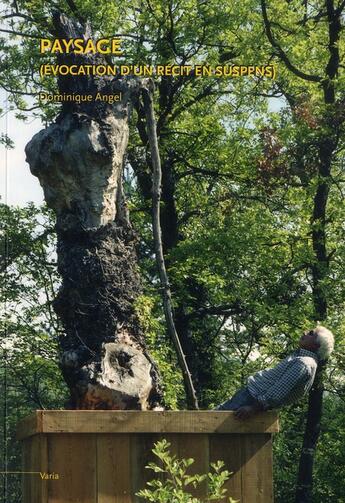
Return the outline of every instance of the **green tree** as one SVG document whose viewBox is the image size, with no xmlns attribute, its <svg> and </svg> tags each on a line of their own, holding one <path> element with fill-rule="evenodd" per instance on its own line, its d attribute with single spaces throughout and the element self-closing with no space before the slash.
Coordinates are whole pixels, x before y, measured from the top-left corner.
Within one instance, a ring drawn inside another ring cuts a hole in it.
<svg viewBox="0 0 345 503">
<path fill-rule="evenodd" d="M 0 367 L 1 407 L 1 448 L 3 469 L 17 471 L 20 464 L 20 447 L 15 440 L 15 431 L 18 420 L 35 409 L 62 408 L 67 400 L 66 390 L 59 367 L 59 357 L 57 347 L 57 339 L 60 328 L 58 320 L 52 309 L 52 300 L 59 285 L 59 281 L 56 269 L 55 235 L 51 213 L 44 208 L 39 209 L 30 204 L 24 208 L 11 208 L 1 203 L 0 208 L 0 247 L 1 251 L 0 272 L 0 281 L 4 287 L 0 293 L 1 308 L 0 329 L 2 335 L 0 345 L 1 352 Z M 21 502 L 20 479 L 17 474 L 1 478 L 1 495 L 5 495 L 4 500 L 15 502 Z"/>
<path fill-rule="evenodd" d="M 309 216 L 312 251 L 311 262 L 307 265 L 311 276 L 311 285 L 313 301 L 313 319 L 323 321 L 327 319 L 329 282 L 331 253 L 328 248 L 327 231 L 330 191 L 334 183 L 332 176 L 338 161 L 338 150 L 341 143 L 340 135 L 343 128 L 344 118 L 337 111 L 343 100 L 343 78 L 341 74 L 341 61 L 343 45 L 340 39 L 342 24 L 342 14 L 345 6 L 331 1 L 293 5 L 288 14 L 284 14 L 278 2 L 271 2 L 269 11 L 265 0 L 261 0 L 262 15 L 266 34 L 274 56 L 282 62 L 284 67 L 280 84 L 280 88 L 289 103 L 296 127 L 303 130 L 303 147 L 297 150 L 297 161 L 300 172 L 300 179 L 307 193 L 312 194 L 312 209 Z M 310 396 L 306 427 L 301 455 L 296 494 L 296 502 L 312 501 L 312 485 L 313 455 L 319 435 L 322 405 L 323 388 L 321 372 L 323 366 L 320 366 Z M 276 19 L 279 14 L 280 23 L 276 29 L 272 24 L 271 18 Z M 314 161 L 310 166 L 310 159 L 313 154 Z M 293 41 L 294 49 L 288 53 Z M 306 165 L 305 159 L 309 159 L 309 166 Z"/>
</svg>

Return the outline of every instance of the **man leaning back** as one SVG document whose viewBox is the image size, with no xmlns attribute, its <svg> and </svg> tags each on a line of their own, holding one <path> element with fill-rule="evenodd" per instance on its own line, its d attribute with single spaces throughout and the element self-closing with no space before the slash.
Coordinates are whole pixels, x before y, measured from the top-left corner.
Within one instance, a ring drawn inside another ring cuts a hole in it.
<svg viewBox="0 0 345 503">
<path fill-rule="evenodd" d="M 281 361 L 273 368 L 262 370 L 249 377 L 246 386 L 235 393 L 233 397 L 218 406 L 215 410 L 235 411 L 236 419 L 246 419 L 261 411 L 278 408 L 295 402 L 311 389 L 319 362 L 328 358 L 333 350 L 334 346 L 334 338 L 332 332 L 320 325 L 314 329 L 306 332 L 299 339 L 299 348 L 290 355 Z"/>
</svg>

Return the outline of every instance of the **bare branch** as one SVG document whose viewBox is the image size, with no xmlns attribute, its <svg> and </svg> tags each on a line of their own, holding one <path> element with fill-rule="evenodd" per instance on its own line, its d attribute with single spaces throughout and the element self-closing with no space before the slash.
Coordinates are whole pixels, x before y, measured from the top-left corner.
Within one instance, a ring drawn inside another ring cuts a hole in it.
<svg viewBox="0 0 345 503">
<path fill-rule="evenodd" d="M 1 87 L 6 91 L 12 94 L 21 95 L 34 96 L 36 96 L 40 93 L 36 92 L 31 92 L 27 91 L 27 92 L 15 90 L 10 88 L 4 84 L 0 81 L 0 87 Z"/>
<path fill-rule="evenodd" d="M 231 316 L 231 315 L 243 313 L 243 306 L 240 306 L 240 303 L 235 301 L 235 303 L 216 306 L 201 307 L 193 312 L 187 315 L 186 314 L 186 318 L 198 318 L 213 315 Z"/>
<path fill-rule="evenodd" d="M 26 33 L 17 31 L 4 29 L 0 29 L 0 32 L 12 34 L 18 36 L 20 36 L 28 38 L 32 38 L 40 40 L 41 37 L 40 36 Z"/>
<path fill-rule="evenodd" d="M 143 96 L 147 125 L 147 133 L 149 141 L 151 153 L 153 170 L 152 198 L 153 206 L 152 210 L 153 216 L 153 225 L 155 248 L 156 261 L 159 274 L 163 298 L 163 305 L 168 331 L 176 350 L 178 361 L 182 371 L 187 400 L 190 407 L 194 409 L 198 409 L 198 403 L 190 372 L 182 348 L 175 326 L 172 309 L 170 286 L 166 270 L 163 252 L 160 222 L 160 208 L 161 186 L 162 175 L 160 158 L 158 145 L 156 125 L 153 108 L 152 90 L 143 88 Z"/>
<path fill-rule="evenodd" d="M 16 18 L 14 17 L 21 18 L 27 20 L 31 22 L 35 22 L 34 18 L 31 17 L 27 15 L 16 12 L 17 13 L 13 13 L 2 16 L 1 19 L 3 19 Z"/>
</svg>

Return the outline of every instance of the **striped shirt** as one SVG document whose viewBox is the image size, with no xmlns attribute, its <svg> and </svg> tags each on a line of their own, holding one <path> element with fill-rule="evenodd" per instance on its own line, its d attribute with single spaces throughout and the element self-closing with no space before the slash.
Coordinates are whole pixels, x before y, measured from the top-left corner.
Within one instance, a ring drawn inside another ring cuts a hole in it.
<svg viewBox="0 0 345 503">
<path fill-rule="evenodd" d="M 294 402 L 300 398 L 309 391 L 313 383 L 318 363 L 318 358 L 317 354 L 301 348 L 296 351 L 286 358 L 273 368 L 260 371 L 254 375 L 248 378 L 247 388 L 252 396 L 262 405 L 264 410 L 280 407 Z"/>
</svg>

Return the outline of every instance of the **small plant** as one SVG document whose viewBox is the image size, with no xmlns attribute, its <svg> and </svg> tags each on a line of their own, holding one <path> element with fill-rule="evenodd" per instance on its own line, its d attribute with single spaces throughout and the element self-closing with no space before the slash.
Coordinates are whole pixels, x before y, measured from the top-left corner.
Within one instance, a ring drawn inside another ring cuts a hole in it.
<svg viewBox="0 0 345 503">
<path fill-rule="evenodd" d="M 150 469 L 156 473 L 161 474 L 161 478 L 154 479 L 146 484 L 149 487 L 141 490 L 136 494 L 147 501 L 157 503 L 204 503 L 224 501 L 227 490 L 223 487 L 225 482 L 228 480 L 231 473 L 226 470 L 222 470 L 225 462 L 219 461 L 211 464 L 213 471 L 206 474 L 187 475 L 187 469 L 195 462 L 192 458 L 180 460 L 169 452 L 170 443 L 164 439 L 154 444 L 152 451 L 160 460 L 160 464 L 150 463 L 145 467 Z M 208 491 L 208 495 L 206 499 L 201 500 L 191 495 L 187 490 L 187 486 L 198 487 L 203 481 L 207 481 Z M 228 496 L 228 503 L 237 503 L 237 501 Z"/>
</svg>

